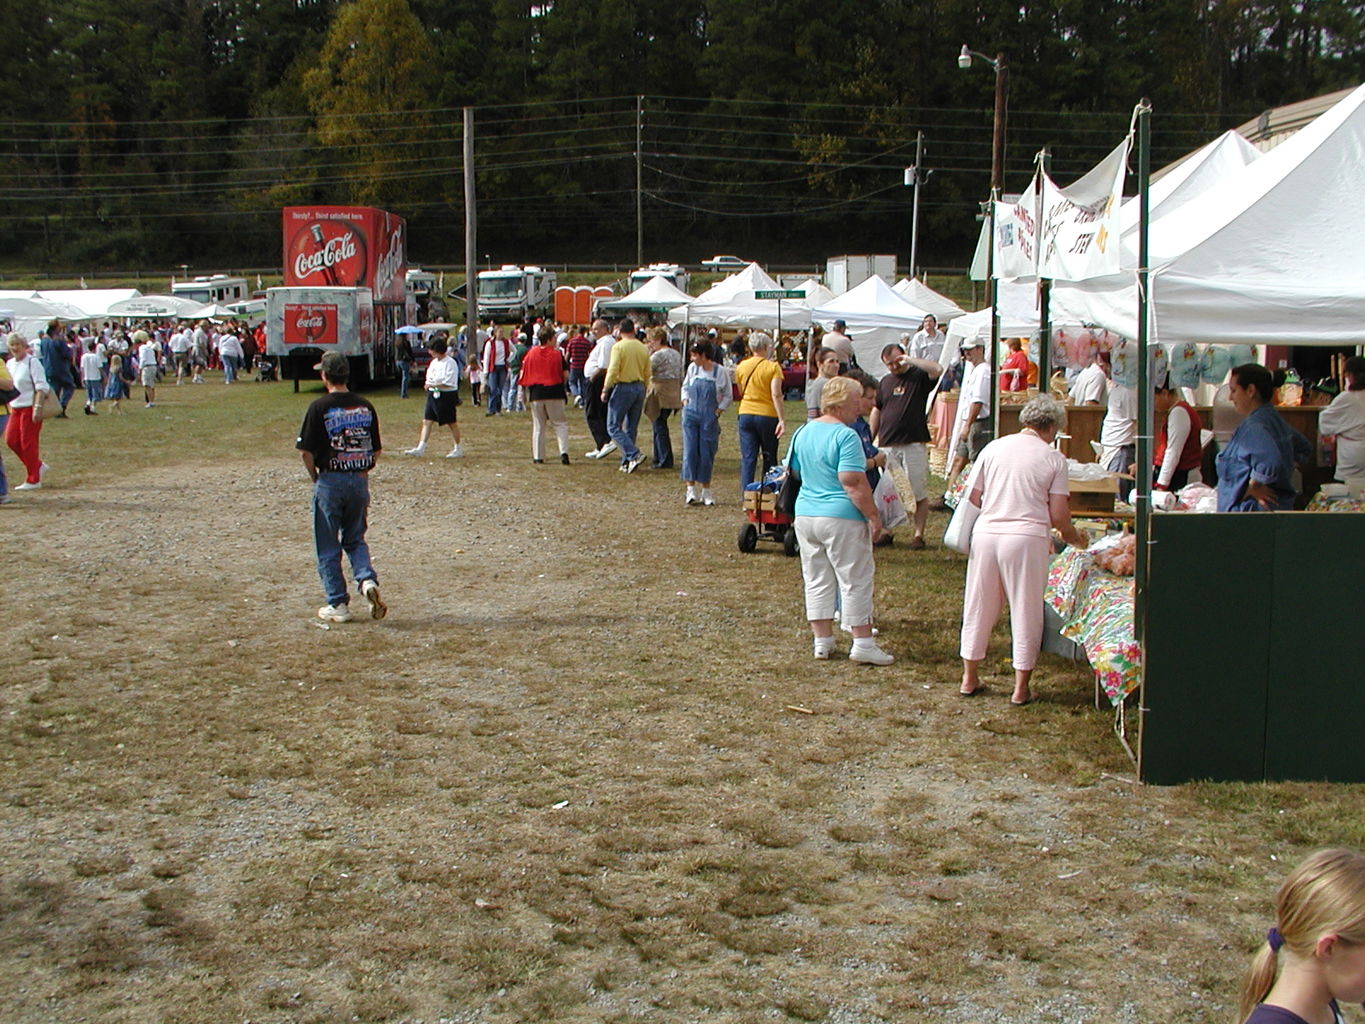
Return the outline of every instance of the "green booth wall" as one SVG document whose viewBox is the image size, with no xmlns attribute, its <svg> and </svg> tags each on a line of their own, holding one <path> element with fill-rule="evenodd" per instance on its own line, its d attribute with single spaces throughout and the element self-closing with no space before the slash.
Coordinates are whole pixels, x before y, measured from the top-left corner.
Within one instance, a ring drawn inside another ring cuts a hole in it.
<svg viewBox="0 0 1365 1024">
<path fill-rule="evenodd" d="M 1361 623 L 1365 600 L 1365 513 L 1159 514 L 1152 515 L 1144 678 L 1140 704 L 1139 773 L 1144 782 L 1175 784 L 1197 779 L 1225 781 L 1294 780 L 1365 782 L 1365 633 Z"/>
</svg>

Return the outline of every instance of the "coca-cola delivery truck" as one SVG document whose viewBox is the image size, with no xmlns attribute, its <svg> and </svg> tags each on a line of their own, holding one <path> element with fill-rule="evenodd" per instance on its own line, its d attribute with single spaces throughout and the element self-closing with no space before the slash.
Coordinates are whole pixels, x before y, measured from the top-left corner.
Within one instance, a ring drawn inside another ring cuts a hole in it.
<svg viewBox="0 0 1365 1024">
<path fill-rule="evenodd" d="M 284 285 L 266 290 L 267 353 L 280 361 L 282 377 L 308 378 L 323 352 L 336 351 L 350 358 L 354 384 L 395 377 L 396 328 L 407 322 L 405 220 L 390 213 L 369 207 L 309 206 L 283 209 Z"/>
</svg>

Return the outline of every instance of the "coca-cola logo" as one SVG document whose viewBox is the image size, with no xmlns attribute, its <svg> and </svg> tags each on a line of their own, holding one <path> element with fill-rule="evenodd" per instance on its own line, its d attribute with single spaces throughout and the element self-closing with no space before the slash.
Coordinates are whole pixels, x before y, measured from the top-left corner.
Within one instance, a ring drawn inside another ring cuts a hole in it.
<svg viewBox="0 0 1365 1024">
<path fill-rule="evenodd" d="M 326 322 L 325 318 L 320 314 L 315 314 L 310 316 L 301 316 L 296 320 L 295 325 L 299 330 L 305 330 L 320 329 L 325 326 Z"/>
<path fill-rule="evenodd" d="M 390 234 L 388 250 L 381 256 L 376 267 L 375 292 L 381 294 L 385 294 L 393 290 L 393 284 L 404 272 L 405 254 L 401 227 Z"/>
<path fill-rule="evenodd" d="M 311 253 L 301 252 L 296 255 L 294 263 L 295 277 L 301 280 L 321 271 L 325 268 L 331 268 L 355 257 L 357 253 L 353 230 L 338 237 L 325 240 L 321 248 Z"/>
<path fill-rule="evenodd" d="M 353 287 L 366 285 L 368 264 L 366 235 L 359 225 L 349 220 L 315 219 L 304 224 L 291 234 L 286 252 L 286 286 L 340 286 Z"/>
</svg>

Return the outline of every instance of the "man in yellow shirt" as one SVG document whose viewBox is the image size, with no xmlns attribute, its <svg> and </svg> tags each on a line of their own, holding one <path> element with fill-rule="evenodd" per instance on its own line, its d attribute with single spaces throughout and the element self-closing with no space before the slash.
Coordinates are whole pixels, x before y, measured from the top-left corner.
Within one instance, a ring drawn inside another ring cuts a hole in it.
<svg viewBox="0 0 1365 1024">
<path fill-rule="evenodd" d="M 633 319 L 627 318 L 620 323 L 620 336 L 611 348 L 609 365 L 602 392 L 607 396 L 607 429 L 611 438 L 617 445 L 621 454 L 621 472 L 632 473 L 644 460 L 636 442 L 638 427 L 643 408 L 645 392 L 651 378 L 650 354 L 646 347 L 635 335 Z"/>
</svg>

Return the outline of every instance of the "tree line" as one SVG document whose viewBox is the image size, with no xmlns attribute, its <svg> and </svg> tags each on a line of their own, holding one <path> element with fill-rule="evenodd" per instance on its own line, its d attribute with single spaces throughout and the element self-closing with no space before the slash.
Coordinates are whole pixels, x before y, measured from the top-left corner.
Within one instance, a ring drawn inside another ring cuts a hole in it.
<svg viewBox="0 0 1365 1024">
<path fill-rule="evenodd" d="M 1336 0 L 1047 0 L 1029 4 L 960 0 L 278 0 L 0 0 L 0 46 L 8 73 L 0 83 L 0 213 L 12 265 L 65 268 L 268 265 L 279 258 L 279 206 L 298 203 L 372 203 L 408 217 L 412 259 L 463 263 L 462 109 L 474 107 L 480 260 L 625 263 L 635 255 L 637 209 L 643 216 L 646 259 L 694 260 L 720 250 L 782 262 L 813 262 L 836 252 L 908 251 L 911 201 L 903 176 L 923 132 L 920 253 L 925 265 L 965 265 L 976 233 L 975 215 L 989 188 L 993 79 L 989 66 L 957 67 L 960 46 L 1006 58 L 1009 69 L 1005 191 L 1023 188 L 1038 150 L 1049 149 L 1055 179 L 1078 176 L 1121 139 L 1138 98 L 1151 97 L 1156 168 L 1269 107 L 1355 85 L 1365 78 L 1365 4 Z"/>
</svg>

